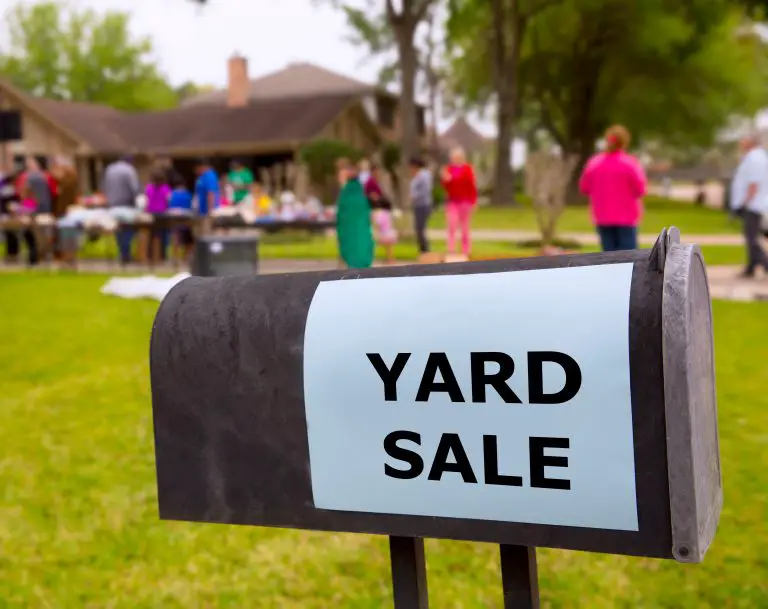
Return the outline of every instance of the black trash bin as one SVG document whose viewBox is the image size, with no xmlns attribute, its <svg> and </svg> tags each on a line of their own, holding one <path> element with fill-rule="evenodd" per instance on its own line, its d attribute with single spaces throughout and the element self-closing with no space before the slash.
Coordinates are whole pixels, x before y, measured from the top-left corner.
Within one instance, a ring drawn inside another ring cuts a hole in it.
<svg viewBox="0 0 768 609">
<path fill-rule="evenodd" d="M 240 276 L 256 274 L 258 269 L 258 237 L 254 235 L 240 235 L 236 236 L 224 235 L 207 235 L 198 238 L 195 247 L 192 268 L 192 275 L 209 277 L 218 276 Z"/>
</svg>

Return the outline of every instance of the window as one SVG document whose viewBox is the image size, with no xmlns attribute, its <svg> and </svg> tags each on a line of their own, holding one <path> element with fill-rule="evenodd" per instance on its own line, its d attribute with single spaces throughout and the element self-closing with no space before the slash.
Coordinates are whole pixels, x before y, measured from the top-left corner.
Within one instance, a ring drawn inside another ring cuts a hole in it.
<svg viewBox="0 0 768 609">
<path fill-rule="evenodd" d="M 394 128 L 395 124 L 396 101 L 390 97 L 377 97 L 377 116 L 379 125 L 388 128 Z"/>
</svg>

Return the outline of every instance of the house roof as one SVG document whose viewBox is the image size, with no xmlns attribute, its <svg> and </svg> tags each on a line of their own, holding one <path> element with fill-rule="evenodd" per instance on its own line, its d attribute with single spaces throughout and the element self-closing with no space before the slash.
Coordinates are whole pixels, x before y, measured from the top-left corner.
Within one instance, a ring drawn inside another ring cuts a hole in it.
<svg viewBox="0 0 768 609">
<path fill-rule="evenodd" d="M 356 96 L 348 94 L 323 95 L 288 99 L 266 99 L 257 101 L 243 108 L 203 105 L 158 112 L 127 113 L 102 105 L 37 98 L 14 91 L 21 101 L 51 122 L 76 137 L 91 150 L 98 153 L 118 153 L 130 151 L 151 153 L 155 152 L 190 149 L 202 149 L 245 144 L 262 144 L 298 142 L 310 139 L 316 136 L 356 100 Z"/>
<path fill-rule="evenodd" d="M 114 124 L 126 142 L 136 148 L 146 151 L 165 151 L 239 144 L 293 142 L 305 141 L 316 136 L 353 102 L 354 98 L 347 95 L 329 95 L 312 98 L 298 98 L 286 100 L 263 100 L 242 108 L 231 108 L 224 106 L 206 106 L 176 109 L 167 111 L 142 114 L 123 114 Z"/>
<path fill-rule="evenodd" d="M 291 63 L 284 68 L 250 80 L 250 100 L 255 101 L 282 98 L 302 97 L 333 94 L 360 95 L 379 90 L 379 87 L 340 74 L 308 62 Z M 220 105 L 226 103 L 227 97 L 226 88 L 191 97 L 183 102 L 181 106 L 188 107 L 203 105 Z"/>
<path fill-rule="evenodd" d="M 117 151 L 126 149 L 126 144 L 121 135 L 113 126 L 114 121 L 119 120 L 123 113 L 111 107 L 96 104 L 62 101 L 40 98 L 27 97 L 29 101 L 39 110 L 56 123 L 72 132 L 91 148 L 97 151 Z"/>
<path fill-rule="evenodd" d="M 488 140 L 468 123 L 465 118 L 459 117 L 439 138 L 442 149 L 449 149 L 456 146 L 460 146 L 468 153 L 472 153 L 482 149 L 486 146 Z"/>
</svg>

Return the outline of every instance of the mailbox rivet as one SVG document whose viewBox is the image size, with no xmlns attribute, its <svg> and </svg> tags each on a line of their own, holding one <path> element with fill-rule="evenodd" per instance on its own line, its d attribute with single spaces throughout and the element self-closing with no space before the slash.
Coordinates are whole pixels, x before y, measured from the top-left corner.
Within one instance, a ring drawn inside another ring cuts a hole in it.
<svg viewBox="0 0 768 609">
<path fill-rule="evenodd" d="M 685 546 L 680 546 L 678 550 L 679 555 L 684 558 L 689 556 L 690 552 L 688 548 Z"/>
</svg>

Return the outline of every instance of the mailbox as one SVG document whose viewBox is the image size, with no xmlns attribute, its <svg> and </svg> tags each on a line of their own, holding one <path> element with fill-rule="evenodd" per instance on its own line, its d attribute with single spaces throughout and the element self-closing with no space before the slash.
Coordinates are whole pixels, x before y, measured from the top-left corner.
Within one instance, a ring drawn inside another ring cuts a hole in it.
<svg viewBox="0 0 768 609">
<path fill-rule="evenodd" d="M 175 287 L 159 307 L 151 340 L 151 374 L 160 515 L 163 519 L 379 534 L 400 538 L 445 538 L 532 547 L 539 546 L 700 562 L 713 538 L 722 503 L 714 376 L 711 305 L 704 262 L 697 246 L 681 244 L 676 229 L 663 233 L 653 250 L 253 277 L 189 278 Z"/>
</svg>

